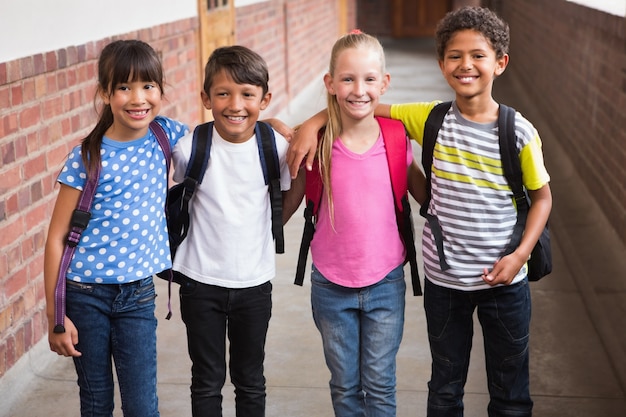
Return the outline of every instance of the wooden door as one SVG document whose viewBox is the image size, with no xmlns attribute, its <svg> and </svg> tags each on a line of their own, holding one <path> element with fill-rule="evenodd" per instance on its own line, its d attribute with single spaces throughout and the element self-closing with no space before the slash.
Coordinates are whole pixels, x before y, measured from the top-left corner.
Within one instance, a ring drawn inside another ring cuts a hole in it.
<svg viewBox="0 0 626 417">
<path fill-rule="evenodd" d="M 452 0 L 393 0 L 393 14 L 392 35 L 397 38 L 414 37 L 433 37 L 437 22 L 452 8 Z"/>
<path fill-rule="evenodd" d="M 352 28 L 348 28 L 348 9 L 347 0 L 340 0 L 338 3 L 339 28 L 338 37 L 342 36 L 348 32 Z"/>
<path fill-rule="evenodd" d="M 199 34 L 200 58 L 200 70 L 201 86 L 204 80 L 204 68 L 211 53 L 218 47 L 232 45 L 235 41 L 235 15 L 234 0 L 198 0 L 198 14 L 200 22 Z M 202 114 L 202 122 L 212 120 L 211 112 L 205 109 Z"/>
</svg>

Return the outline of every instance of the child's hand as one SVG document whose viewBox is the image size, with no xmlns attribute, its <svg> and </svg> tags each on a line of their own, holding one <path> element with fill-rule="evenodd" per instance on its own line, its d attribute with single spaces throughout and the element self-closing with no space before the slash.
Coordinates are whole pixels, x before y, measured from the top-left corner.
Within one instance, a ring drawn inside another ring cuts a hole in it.
<svg viewBox="0 0 626 417">
<path fill-rule="evenodd" d="M 78 344 L 78 332 L 72 321 L 66 316 L 64 322 L 66 331 L 63 333 L 53 333 L 54 325 L 54 321 L 49 319 L 49 338 L 50 350 L 57 353 L 59 355 L 69 357 L 78 357 L 83 354 L 75 349 L 75 345 Z"/>
<path fill-rule="evenodd" d="M 523 265 L 526 259 L 522 259 L 514 252 L 506 256 L 497 260 L 490 272 L 486 267 L 483 271 L 482 277 L 483 281 L 492 286 L 500 284 L 509 285 L 512 281 Z"/>
<path fill-rule="evenodd" d="M 293 180 L 297 177 L 298 172 L 302 165 L 303 159 L 305 159 L 305 167 L 308 171 L 312 170 L 318 143 L 318 132 L 326 125 L 328 118 L 327 110 L 322 110 L 304 122 L 296 129 L 293 140 L 290 143 L 287 153 L 287 162 Z"/>
<path fill-rule="evenodd" d="M 275 118 L 265 119 L 264 121 L 269 124 L 275 130 L 280 134 L 290 143 L 293 138 L 294 134 L 294 130 L 289 126 L 280 120 Z"/>
</svg>

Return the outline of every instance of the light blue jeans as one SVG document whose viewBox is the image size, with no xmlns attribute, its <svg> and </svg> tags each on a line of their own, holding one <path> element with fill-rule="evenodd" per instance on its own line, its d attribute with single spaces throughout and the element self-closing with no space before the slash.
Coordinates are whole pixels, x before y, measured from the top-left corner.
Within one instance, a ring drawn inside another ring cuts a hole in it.
<svg viewBox="0 0 626 417">
<path fill-rule="evenodd" d="M 67 281 L 67 315 L 77 327 L 79 338 L 77 349 L 83 355 L 74 359 L 80 390 L 81 417 L 112 417 L 114 408 L 114 386 L 112 364 L 113 358 L 119 383 L 123 415 L 127 417 L 159 417 L 156 387 L 156 332 L 157 320 L 154 314 L 156 294 L 152 277 L 125 284 L 85 284 Z"/>
<path fill-rule="evenodd" d="M 312 283 L 311 298 L 314 321 L 322 337 L 325 359 L 331 373 L 330 388 L 335 417 L 392 417 L 396 415 L 396 357 L 403 334 L 406 284 L 402 265 L 392 271 L 381 281 L 371 286 L 362 288 L 347 288 L 331 283 L 313 266 L 311 278 Z"/>
</svg>

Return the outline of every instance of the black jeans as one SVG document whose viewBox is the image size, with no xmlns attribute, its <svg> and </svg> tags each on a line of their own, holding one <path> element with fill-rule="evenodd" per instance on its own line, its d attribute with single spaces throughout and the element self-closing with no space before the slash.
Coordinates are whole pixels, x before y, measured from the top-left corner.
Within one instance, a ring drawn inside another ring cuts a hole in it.
<svg viewBox="0 0 626 417">
<path fill-rule="evenodd" d="M 226 334 L 229 341 L 229 366 L 231 381 L 235 388 L 236 417 L 264 417 L 266 392 L 264 372 L 264 350 L 272 305 L 271 293 L 272 287 L 271 281 L 252 288 L 233 289 L 203 284 L 185 277 L 180 290 L 181 312 L 182 318 L 187 327 L 188 349 L 192 364 L 192 380 L 191 384 L 192 416 L 197 417 L 222 417 L 222 396 L 221 392 L 226 376 Z"/>
</svg>

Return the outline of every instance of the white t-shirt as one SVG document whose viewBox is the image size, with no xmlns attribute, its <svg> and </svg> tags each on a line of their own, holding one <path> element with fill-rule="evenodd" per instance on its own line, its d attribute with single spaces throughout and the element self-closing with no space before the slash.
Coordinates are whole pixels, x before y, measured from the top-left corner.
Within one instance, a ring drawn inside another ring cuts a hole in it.
<svg viewBox="0 0 626 417">
<path fill-rule="evenodd" d="M 190 227 L 188 235 L 177 250 L 173 269 L 199 282 L 229 288 L 244 288 L 256 286 L 268 281 L 275 276 L 275 248 L 271 228 L 271 209 L 268 187 L 265 183 L 255 134 L 245 143 L 233 143 L 223 140 L 213 127 L 212 143 L 208 165 L 202 183 L 198 185 L 190 203 Z M 173 151 L 174 179 L 177 183 L 183 181 L 191 153 L 193 133 L 182 138 Z M 281 191 L 290 189 L 291 179 L 285 157 L 288 143 L 284 137 L 274 131 L 281 175 Z"/>
</svg>

